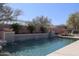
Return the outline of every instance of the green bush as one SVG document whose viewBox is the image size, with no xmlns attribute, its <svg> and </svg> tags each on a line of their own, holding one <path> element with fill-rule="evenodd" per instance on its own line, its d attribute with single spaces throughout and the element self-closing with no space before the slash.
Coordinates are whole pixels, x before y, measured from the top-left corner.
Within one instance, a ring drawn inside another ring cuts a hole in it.
<svg viewBox="0 0 79 59">
<path fill-rule="evenodd" d="M 27 28 L 31 34 L 32 32 L 33 34 L 34 29 L 35 31 L 35 26 L 31 24 L 32 25 L 28 25 Z"/>
<path fill-rule="evenodd" d="M 41 33 L 46 33 L 47 32 L 47 28 L 43 26 L 41 26 L 40 29 Z"/>
<path fill-rule="evenodd" d="M 17 35 L 19 33 L 20 25 L 17 23 L 15 23 L 11 25 L 11 28 L 13 28 L 13 32 L 14 30 Z"/>
</svg>

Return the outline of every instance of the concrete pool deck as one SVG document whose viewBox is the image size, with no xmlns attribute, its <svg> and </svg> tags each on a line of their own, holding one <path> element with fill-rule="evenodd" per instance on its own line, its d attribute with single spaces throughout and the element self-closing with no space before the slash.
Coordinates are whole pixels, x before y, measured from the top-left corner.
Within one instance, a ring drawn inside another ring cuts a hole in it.
<svg viewBox="0 0 79 59">
<path fill-rule="evenodd" d="M 65 47 L 55 51 L 56 52 L 53 52 L 47 55 L 48 56 L 79 56 L 79 40 L 78 40 L 74 42 L 69 45 L 68 45 Z"/>
</svg>

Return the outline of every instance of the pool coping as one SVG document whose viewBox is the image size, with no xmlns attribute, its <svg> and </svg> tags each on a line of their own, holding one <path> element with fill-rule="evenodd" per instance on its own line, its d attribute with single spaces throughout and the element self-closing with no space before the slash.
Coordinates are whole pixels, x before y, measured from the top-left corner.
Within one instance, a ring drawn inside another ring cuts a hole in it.
<svg viewBox="0 0 79 59">
<path fill-rule="evenodd" d="M 79 37 L 77 36 L 58 36 L 59 38 L 63 38 L 74 39 L 78 39 L 79 41 Z"/>
</svg>

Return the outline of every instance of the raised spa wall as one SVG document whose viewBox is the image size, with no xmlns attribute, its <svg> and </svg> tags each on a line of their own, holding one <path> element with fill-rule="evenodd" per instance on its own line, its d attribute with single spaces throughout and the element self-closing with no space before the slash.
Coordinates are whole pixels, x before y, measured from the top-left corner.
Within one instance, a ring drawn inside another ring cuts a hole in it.
<svg viewBox="0 0 79 59">
<path fill-rule="evenodd" d="M 12 42 L 16 41 L 20 40 L 19 41 L 31 39 L 43 39 L 52 38 L 53 36 L 53 34 L 50 35 L 49 33 L 45 33 L 33 34 L 16 34 L 13 32 L 2 32 L 3 35 L 1 36 L 2 40 L 4 40 L 8 42 Z"/>
</svg>

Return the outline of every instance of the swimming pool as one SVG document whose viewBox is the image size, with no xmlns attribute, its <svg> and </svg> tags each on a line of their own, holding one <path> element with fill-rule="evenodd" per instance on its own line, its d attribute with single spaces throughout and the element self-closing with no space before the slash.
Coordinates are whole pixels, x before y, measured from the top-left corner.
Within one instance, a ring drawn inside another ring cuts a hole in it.
<svg viewBox="0 0 79 59">
<path fill-rule="evenodd" d="M 73 39 L 69 39 L 63 38 L 54 38 L 52 39 L 43 39 L 33 40 L 35 39 L 23 41 L 18 41 L 12 44 L 13 43 L 8 43 L 4 48 L 4 50 L 8 51 L 13 54 L 17 56 L 44 56 L 52 52 L 56 51 L 56 50 L 65 46 L 77 40 Z"/>
</svg>

